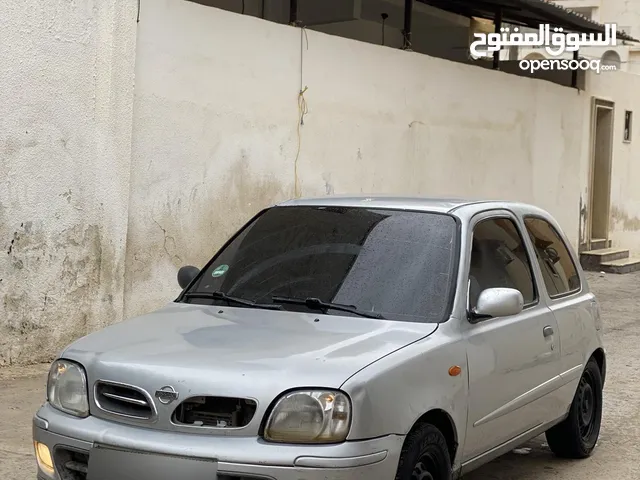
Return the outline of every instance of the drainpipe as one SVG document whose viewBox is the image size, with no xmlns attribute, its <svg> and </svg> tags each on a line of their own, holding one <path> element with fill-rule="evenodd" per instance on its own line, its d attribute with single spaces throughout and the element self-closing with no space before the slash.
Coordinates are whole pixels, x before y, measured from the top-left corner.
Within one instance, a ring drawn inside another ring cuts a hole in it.
<svg viewBox="0 0 640 480">
<path fill-rule="evenodd" d="M 289 23 L 292 25 L 296 25 L 298 21 L 298 0 L 290 0 L 290 2 Z"/>
<path fill-rule="evenodd" d="M 495 18 L 494 22 L 495 26 L 494 31 L 495 33 L 500 34 L 500 30 L 502 27 L 502 9 L 498 9 Z M 500 50 L 494 51 L 493 62 L 493 70 L 499 70 L 500 58 Z"/>
</svg>

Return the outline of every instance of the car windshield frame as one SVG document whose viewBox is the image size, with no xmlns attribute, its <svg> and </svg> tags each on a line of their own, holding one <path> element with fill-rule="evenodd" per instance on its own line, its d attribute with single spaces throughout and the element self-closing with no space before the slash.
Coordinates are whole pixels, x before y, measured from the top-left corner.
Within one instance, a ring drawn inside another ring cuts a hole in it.
<svg viewBox="0 0 640 480">
<path fill-rule="evenodd" d="M 453 220 L 454 224 L 451 263 L 451 272 L 448 283 L 448 298 L 444 308 L 442 318 L 436 321 L 427 321 L 427 317 L 422 317 L 424 321 L 414 322 L 389 318 L 384 320 L 399 322 L 427 324 L 438 324 L 445 323 L 452 317 L 455 301 L 457 295 L 460 266 L 462 235 L 462 223 L 460 218 L 452 213 L 440 211 L 424 209 L 389 207 L 380 207 L 344 205 L 335 205 L 334 208 L 343 208 L 399 212 L 445 216 Z M 201 293 L 205 290 L 198 289 L 204 275 L 218 259 L 233 243 L 239 237 L 248 229 L 252 227 L 264 214 L 274 209 L 280 209 L 301 207 L 316 208 L 327 207 L 324 205 L 302 204 L 290 206 L 277 205 L 262 209 L 251 218 L 232 235 L 228 239 L 202 268 L 188 286 L 184 288 L 174 302 L 193 304 L 187 300 L 187 293 Z M 331 300 L 321 299 L 327 301 Z"/>
</svg>

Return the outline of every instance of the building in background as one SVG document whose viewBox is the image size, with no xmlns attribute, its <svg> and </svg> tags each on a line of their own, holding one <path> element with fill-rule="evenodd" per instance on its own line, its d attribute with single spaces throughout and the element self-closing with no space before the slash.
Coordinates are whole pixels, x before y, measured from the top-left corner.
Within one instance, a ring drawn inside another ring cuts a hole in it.
<svg viewBox="0 0 640 480">
<path fill-rule="evenodd" d="M 598 23 L 616 23 L 619 30 L 626 32 L 635 38 L 640 38 L 640 2 L 624 0 L 554 0 L 557 4 L 587 17 Z M 619 64 L 621 70 L 640 75 L 640 44 L 622 42 L 623 44 L 613 49 L 595 50 L 591 52 L 584 51 L 584 57 L 592 55 L 612 64 Z"/>
<path fill-rule="evenodd" d="M 618 32 L 624 32 L 635 38 L 640 38 L 640 2 L 633 2 L 621 0 L 553 0 L 555 4 L 590 21 L 602 24 L 616 24 Z M 640 75 L 640 45 L 634 42 L 619 40 L 616 47 L 588 47 L 580 49 L 579 54 L 581 58 L 594 59 L 600 59 L 603 64 L 615 66 L 617 70 Z M 507 50 L 501 52 L 501 59 L 513 59 L 574 58 L 570 52 L 558 57 L 551 57 L 544 49 L 523 47 L 517 47 L 511 51 Z M 518 25 L 522 32 L 534 32 L 535 30 Z M 485 30 L 493 31 L 492 24 L 485 26 Z M 512 28 L 517 25 L 508 25 Z"/>
</svg>

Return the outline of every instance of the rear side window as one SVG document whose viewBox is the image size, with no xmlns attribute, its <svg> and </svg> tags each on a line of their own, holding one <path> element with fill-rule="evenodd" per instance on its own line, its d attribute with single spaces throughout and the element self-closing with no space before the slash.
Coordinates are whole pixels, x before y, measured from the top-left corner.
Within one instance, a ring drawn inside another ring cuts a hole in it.
<svg viewBox="0 0 640 480">
<path fill-rule="evenodd" d="M 565 295 L 579 291 L 581 286 L 577 270 L 567 247 L 554 227 L 544 219 L 532 217 L 527 217 L 524 222 L 535 249 L 536 255 L 549 296 L 554 297 Z"/>
<path fill-rule="evenodd" d="M 537 294 L 533 277 L 531 265 L 523 239 L 514 222 L 507 218 L 493 218 L 481 221 L 474 227 L 470 265 L 469 306 L 473 309 L 477 304 L 477 300 L 481 292 L 485 289 L 503 287 L 517 289 L 522 293 L 525 305 L 534 304 L 537 300 Z"/>
</svg>

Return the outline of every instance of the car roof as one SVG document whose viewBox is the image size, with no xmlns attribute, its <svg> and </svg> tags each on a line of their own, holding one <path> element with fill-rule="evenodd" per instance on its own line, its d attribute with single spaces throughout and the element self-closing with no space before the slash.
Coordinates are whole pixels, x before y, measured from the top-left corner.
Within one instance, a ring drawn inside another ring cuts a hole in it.
<svg viewBox="0 0 640 480">
<path fill-rule="evenodd" d="M 547 212 L 529 204 L 505 200 L 449 198 L 396 196 L 375 194 L 376 195 L 360 195 L 356 196 L 346 195 L 334 195 L 319 197 L 313 197 L 287 200 L 275 206 L 308 206 L 359 207 L 389 209 L 408 210 L 441 213 L 453 213 L 466 215 L 485 210 L 503 208 L 545 215 Z"/>
</svg>

